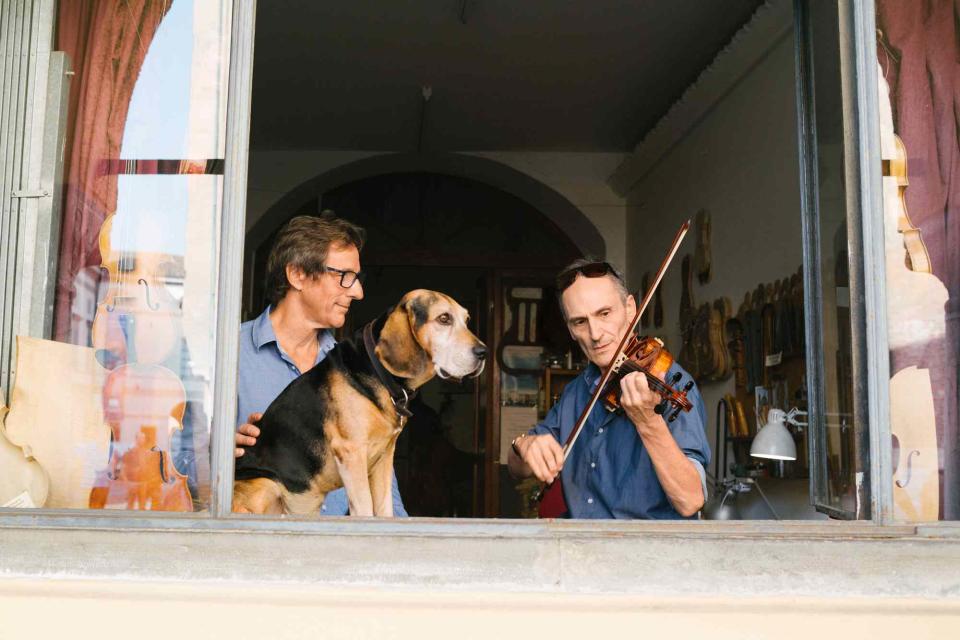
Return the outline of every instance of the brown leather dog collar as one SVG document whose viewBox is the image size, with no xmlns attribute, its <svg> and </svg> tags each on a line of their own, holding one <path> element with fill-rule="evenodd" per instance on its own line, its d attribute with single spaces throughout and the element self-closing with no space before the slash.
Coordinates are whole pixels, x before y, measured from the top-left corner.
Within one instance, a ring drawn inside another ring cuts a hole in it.
<svg viewBox="0 0 960 640">
<path fill-rule="evenodd" d="M 366 351 L 374 370 L 381 382 L 387 388 L 398 415 L 403 419 L 409 419 L 413 414 L 408 408 L 409 402 L 416 396 L 416 391 L 410 391 L 397 382 L 397 378 L 384 368 L 375 351 L 376 345 L 373 334 L 373 320 L 363 328 L 363 339 Z"/>
</svg>

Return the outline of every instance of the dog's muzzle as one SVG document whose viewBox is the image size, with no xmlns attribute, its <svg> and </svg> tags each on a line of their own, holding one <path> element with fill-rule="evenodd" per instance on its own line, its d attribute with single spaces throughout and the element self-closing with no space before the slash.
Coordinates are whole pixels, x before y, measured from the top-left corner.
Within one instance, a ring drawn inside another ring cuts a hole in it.
<svg viewBox="0 0 960 640">
<path fill-rule="evenodd" d="M 477 369 L 466 377 L 475 378 L 480 376 L 485 367 L 487 352 L 486 346 L 481 343 L 473 348 L 473 354 L 479 362 Z"/>
<path fill-rule="evenodd" d="M 459 381 L 465 378 L 475 378 L 481 375 L 485 367 L 487 351 L 486 346 L 481 343 L 472 349 L 473 354 L 477 364 L 474 370 L 464 375 L 458 376 L 454 375 L 435 364 L 435 370 L 438 377 L 442 379 L 454 379 Z"/>
</svg>

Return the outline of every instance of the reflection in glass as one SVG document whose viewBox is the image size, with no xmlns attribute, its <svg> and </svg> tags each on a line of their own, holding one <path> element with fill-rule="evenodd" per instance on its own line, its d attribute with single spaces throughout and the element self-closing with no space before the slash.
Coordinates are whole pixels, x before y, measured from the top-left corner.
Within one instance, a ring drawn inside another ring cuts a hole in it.
<svg viewBox="0 0 960 640">
<path fill-rule="evenodd" d="M 68 441 L 53 453 L 36 456 L 50 480 L 49 496 L 42 506 L 58 508 L 114 508 L 159 511 L 193 511 L 207 508 L 210 493 L 209 440 L 213 376 L 217 239 L 221 209 L 230 3 L 224 0 L 132 0 L 122 3 L 63 0 L 58 7 L 57 48 L 68 52 L 73 68 L 65 165 L 65 196 L 53 335 L 60 344 L 56 362 L 46 361 L 52 352 L 42 344 L 24 344 L 18 355 L 31 379 L 19 379 L 13 394 L 10 421 L 31 426 L 25 436 L 35 451 L 54 451 L 42 444 L 69 434 Z M 42 405 L 35 391 L 56 380 L 66 387 L 60 409 Z"/>
</svg>

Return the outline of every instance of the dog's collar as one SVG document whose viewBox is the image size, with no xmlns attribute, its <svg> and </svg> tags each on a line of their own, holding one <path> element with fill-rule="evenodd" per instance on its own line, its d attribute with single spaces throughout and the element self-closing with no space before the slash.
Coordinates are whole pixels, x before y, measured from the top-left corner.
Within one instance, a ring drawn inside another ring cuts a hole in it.
<svg viewBox="0 0 960 640">
<path fill-rule="evenodd" d="M 416 391 L 409 391 L 397 382 L 397 378 L 384 368 L 375 351 L 376 345 L 373 334 L 373 320 L 363 328 L 363 339 L 366 351 L 374 370 L 381 382 L 387 388 L 398 415 L 403 419 L 409 419 L 413 415 L 408 406 L 409 402 L 416 395 Z"/>
</svg>

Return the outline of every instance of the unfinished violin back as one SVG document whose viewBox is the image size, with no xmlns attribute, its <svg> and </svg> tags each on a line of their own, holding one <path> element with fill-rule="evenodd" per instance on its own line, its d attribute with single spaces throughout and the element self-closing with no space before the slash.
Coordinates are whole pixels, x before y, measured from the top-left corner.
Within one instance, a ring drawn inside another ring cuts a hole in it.
<svg viewBox="0 0 960 640">
<path fill-rule="evenodd" d="M 9 409 L 5 406 L 0 406 L 0 507 L 43 507 L 49 491 L 49 479 L 40 464 L 21 447 L 10 441 L 3 425 Z"/>
</svg>

